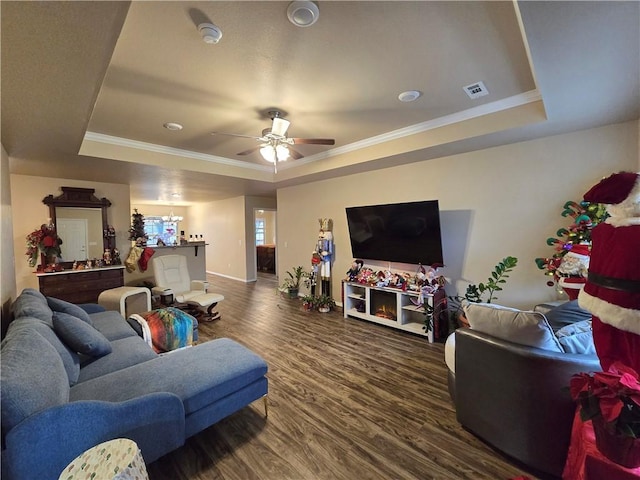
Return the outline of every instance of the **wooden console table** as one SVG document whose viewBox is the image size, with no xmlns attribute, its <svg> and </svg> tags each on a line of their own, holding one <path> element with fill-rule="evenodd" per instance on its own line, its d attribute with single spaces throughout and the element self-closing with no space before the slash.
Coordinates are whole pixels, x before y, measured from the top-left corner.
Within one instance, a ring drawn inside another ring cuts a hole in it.
<svg viewBox="0 0 640 480">
<path fill-rule="evenodd" d="M 53 297 L 73 303 L 97 303 L 101 291 L 124 286 L 124 265 L 82 270 L 66 270 L 48 273 L 37 273 L 40 292 L 47 296 Z"/>
</svg>

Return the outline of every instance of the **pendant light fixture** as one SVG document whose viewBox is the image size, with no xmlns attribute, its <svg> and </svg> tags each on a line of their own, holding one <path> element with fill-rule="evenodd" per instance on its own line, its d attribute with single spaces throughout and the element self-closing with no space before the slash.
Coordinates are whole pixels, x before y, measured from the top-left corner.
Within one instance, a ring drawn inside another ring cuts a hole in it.
<svg viewBox="0 0 640 480">
<path fill-rule="evenodd" d="M 162 216 L 162 220 L 165 222 L 179 222 L 183 220 L 183 217 L 174 215 L 174 213 L 171 209 L 170 215 L 166 216 Z"/>
</svg>

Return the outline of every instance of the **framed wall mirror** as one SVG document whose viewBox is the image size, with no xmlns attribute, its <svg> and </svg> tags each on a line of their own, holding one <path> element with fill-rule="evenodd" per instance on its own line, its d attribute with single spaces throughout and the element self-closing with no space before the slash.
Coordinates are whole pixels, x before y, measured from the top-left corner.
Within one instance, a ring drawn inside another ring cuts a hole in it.
<svg viewBox="0 0 640 480">
<path fill-rule="evenodd" d="M 62 194 L 56 197 L 49 195 L 43 199 L 43 203 L 49 206 L 49 214 L 59 236 L 62 240 L 61 251 L 62 262 L 82 261 L 86 259 L 102 258 L 105 249 L 115 249 L 115 235 L 109 228 L 107 210 L 112 204 L 107 198 L 98 199 L 94 194 L 94 189 L 71 187 L 61 187 Z"/>
</svg>

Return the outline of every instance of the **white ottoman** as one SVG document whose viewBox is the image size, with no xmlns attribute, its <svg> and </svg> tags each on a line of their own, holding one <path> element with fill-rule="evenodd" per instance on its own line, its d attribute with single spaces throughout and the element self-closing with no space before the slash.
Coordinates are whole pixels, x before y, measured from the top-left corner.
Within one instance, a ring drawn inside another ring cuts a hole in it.
<svg viewBox="0 0 640 480">
<path fill-rule="evenodd" d="M 98 303 L 108 310 L 115 310 L 120 312 L 123 317 L 127 318 L 131 314 L 149 311 L 151 310 L 151 297 L 149 289 L 144 287 L 139 287 L 123 286 L 103 291 L 98 298 Z"/>
</svg>

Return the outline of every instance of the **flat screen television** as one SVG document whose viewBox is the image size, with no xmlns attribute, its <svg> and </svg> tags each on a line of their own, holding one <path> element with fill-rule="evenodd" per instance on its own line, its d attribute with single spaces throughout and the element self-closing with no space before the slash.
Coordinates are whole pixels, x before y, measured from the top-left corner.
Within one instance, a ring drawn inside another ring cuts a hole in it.
<svg viewBox="0 0 640 480">
<path fill-rule="evenodd" d="M 346 207 L 346 214 L 353 258 L 425 265 L 444 264 L 442 250 L 439 205 L 437 200 L 352 207 Z"/>
</svg>

